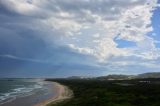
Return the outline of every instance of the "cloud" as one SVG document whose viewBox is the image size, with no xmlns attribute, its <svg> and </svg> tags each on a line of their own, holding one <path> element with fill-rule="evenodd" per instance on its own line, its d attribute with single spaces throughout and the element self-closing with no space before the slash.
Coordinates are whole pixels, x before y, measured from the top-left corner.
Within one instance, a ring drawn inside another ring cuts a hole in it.
<svg viewBox="0 0 160 106">
<path fill-rule="evenodd" d="M 0 55 L 0 57 L 8 58 L 13 59 L 27 61 L 36 62 L 45 63 L 45 61 L 39 60 L 28 58 L 24 58 L 11 55 L 7 54 L 3 55 Z"/>
<path fill-rule="evenodd" d="M 26 56 L 28 52 L 30 55 L 34 54 L 34 56 L 39 55 L 45 58 L 44 60 L 53 60 L 62 62 L 62 58 L 67 59 L 72 57 L 74 58 L 68 61 L 74 63 L 76 59 L 83 61 L 78 57 L 81 56 L 84 58 L 89 57 L 86 62 L 86 64 L 90 62 L 90 59 L 95 62 L 91 63 L 95 65 L 97 63 L 104 63 L 111 64 L 111 67 L 114 63 L 118 66 L 136 65 L 137 60 L 138 58 L 142 59 L 142 66 L 148 62 L 146 61 L 156 61 L 160 56 L 160 49 L 156 47 L 157 41 L 151 36 L 148 34 L 153 31 L 152 22 L 153 11 L 157 8 L 158 4 L 158 0 L 92 0 L 36 0 L 0 0 L 0 20 L 1 24 L 0 27 L 0 31 L 2 34 L 0 38 L 4 38 L 0 44 L 6 45 L 0 47 L 13 49 L 15 50 L 5 50 L 5 52 L 0 54 L 14 54 L 12 55 L 5 55 L 9 58 L 26 59 L 30 59 Z M 126 44 L 121 48 L 116 40 L 128 41 L 136 45 L 130 47 Z M 26 55 L 21 55 L 24 53 L 19 53 L 27 44 L 27 50 L 24 50 Z M 46 43 L 40 47 L 35 46 L 42 43 Z M 43 51 L 49 52 L 44 55 Z M 30 52 L 36 50 L 35 53 Z M 122 58 L 126 58 L 126 59 L 122 61 Z M 116 58 L 116 61 L 111 59 Z M 25 58 L 18 58 L 20 57 L 27 57 Z M 73 52 L 74 56 L 71 56 Z M 149 64 L 155 64 L 154 62 Z M 58 58 L 59 55 L 60 61 Z M 67 51 L 67 55 L 65 54 Z"/>
</svg>

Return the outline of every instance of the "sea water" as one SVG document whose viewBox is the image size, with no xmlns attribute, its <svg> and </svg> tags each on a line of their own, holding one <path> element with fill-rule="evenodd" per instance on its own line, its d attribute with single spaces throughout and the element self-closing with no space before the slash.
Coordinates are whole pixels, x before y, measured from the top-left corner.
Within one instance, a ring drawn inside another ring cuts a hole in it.
<svg viewBox="0 0 160 106">
<path fill-rule="evenodd" d="M 0 79 L 0 104 L 3 104 L 7 102 L 11 102 L 12 101 L 18 97 L 26 96 L 31 95 L 35 92 L 32 91 L 37 90 L 44 88 L 43 85 L 44 87 L 44 81 L 41 79 Z"/>
</svg>

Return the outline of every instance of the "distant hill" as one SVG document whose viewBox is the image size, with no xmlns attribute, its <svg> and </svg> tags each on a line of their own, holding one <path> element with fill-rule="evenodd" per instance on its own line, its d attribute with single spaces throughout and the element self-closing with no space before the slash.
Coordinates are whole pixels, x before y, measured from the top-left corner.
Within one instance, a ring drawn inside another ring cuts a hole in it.
<svg viewBox="0 0 160 106">
<path fill-rule="evenodd" d="M 149 73 L 145 73 L 137 75 L 137 78 L 160 78 L 160 72 L 151 72 Z"/>
<path fill-rule="evenodd" d="M 68 79 L 91 79 L 106 80 L 125 80 L 136 79 L 151 78 L 160 78 L 160 72 L 149 72 L 151 73 L 146 73 L 135 75 L 120 75 L 122 74 L 116 75 L 116 74 L 104 76 L 91 78 L 91 77 L 77 76 L 68 77 Z"/>
<path fill-rule="evenodd" d="M 131 75 L 109 75 L 107 76 L 97 77 L 97 79 L 104 80 L 126 80 L 135 78 L 135 76 Z"/>
<path fill-rule="evenodd" d="M 90 78 L 92 77 L 80 76 L 72 76 L 67 78 L 68 79 L 85 79 Z"/>
<path fill-rule="evenodd" d="M 146 73 L 135 75 L 111 75 L 99 77 L 96 78 L 103 80 L 122 80 L 135 79 L 149 78 L 160 78 L 160 72 L 149 72 L 151 73 Z"/>
</svg>

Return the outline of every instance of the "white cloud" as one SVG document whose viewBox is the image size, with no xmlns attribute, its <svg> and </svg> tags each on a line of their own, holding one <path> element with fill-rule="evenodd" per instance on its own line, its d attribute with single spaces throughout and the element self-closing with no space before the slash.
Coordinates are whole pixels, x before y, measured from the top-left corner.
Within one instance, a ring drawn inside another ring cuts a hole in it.
<svg viewBox="0 0 160 106">
<path fill-rule="evenodd" d="M 6 0 L 8 1 L 4 0 L 1 0 L 0 3 L 7 7 L 7 9 L 9 9 L 11 11 L 26 15 L 28 15 L 32 13 L 33 11 L 37 11 L 40 9 L 38 7 L 30 2 L 29 1 L 31 0 Z"/>
<path fill-rule="evenodd" d="M 92 49 L 88 48 L 83 48 L 77 47 L 73 44 L 68 44 L 68 46 L 74 50 L 76 50 L 80 53 L 91 54 L 93 54 L 94 51 Z"/>
<path fill-rule="evenodd" d="M 99 35 L 101 34 L 97 33 L 92 36 L 95 38 L 99 38 L 101 36 Z"/>
<path fill-rule="evenodd" d="M 9 10 L 22 15 L 30 16 L 33 20 L 31 22 L 35 21 L 35 26 L 39 27 L 38 31 L 39 30 L 45 30 L 46 34 L 45 37 L 49 38 L 50 43 L 53 40 L 57 42 L 57 44 L 64 45 L 69 45 L 69 47 L 78 52 L 97 57 L 100 61 L 105 61 L 113 56 L 132 56 L 144 58 L 149 59 L 155 59 L 159 57 L 158 50 L 155 46 L 155 40 L 147 36 L 148 32 L 152 31 L 153 29 L 151 25 L 151 18 L 153 14 L 153 11 L 157 5 L 157 0 L 75 0 L 15 0 L 1 0 L 0 3 L 4 6 Z M 127 45 L 123 48 L 118 48 L 117 44 L 114 40 L 115 38 L 130 41 L 135 42 L 137 46 L 133 48 L 128 48 Z M 152 52 L 153 56 L 150 56 Z M 21 21 L 18 22 L 21 23 Z"/>
</svg>

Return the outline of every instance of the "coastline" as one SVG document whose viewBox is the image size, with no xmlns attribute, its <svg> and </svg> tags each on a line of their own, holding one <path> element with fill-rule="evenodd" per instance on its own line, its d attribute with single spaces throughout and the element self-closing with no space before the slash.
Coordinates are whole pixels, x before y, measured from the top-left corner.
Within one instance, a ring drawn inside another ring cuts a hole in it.
<svg viewBox="0 0 160 106">
<path fill-rule="evenodd" d="M 42 101 L 39 103 L 32 106 L 46 106 L 50 104 L 56 104 L 54 103 L 60 102 L 66 99 L 72 98 L 73 94 L 73 92 L 66 86 L 59 84 L 61 83 L 53 82 L 54 84 L 54 88 L 52 88 L 58 92 L 56 92 L 57 94 L 56 95 L 52 97 L 47 100 Z"/>
</svg>

